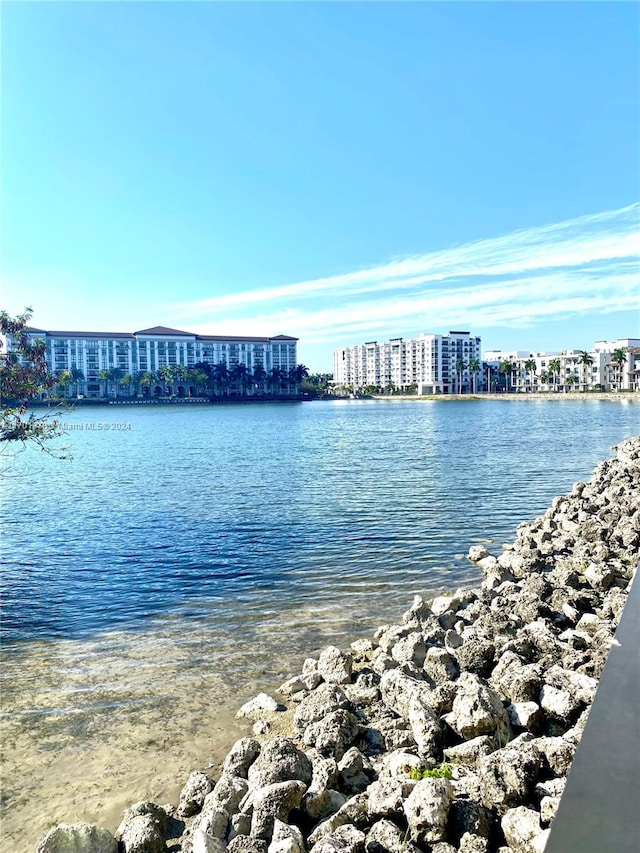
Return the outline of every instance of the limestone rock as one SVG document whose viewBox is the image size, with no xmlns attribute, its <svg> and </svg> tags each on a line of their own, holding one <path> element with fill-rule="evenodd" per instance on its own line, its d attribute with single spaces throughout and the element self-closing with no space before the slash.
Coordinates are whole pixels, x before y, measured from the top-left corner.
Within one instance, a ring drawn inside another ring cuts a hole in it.
<svg viewBox="0 0 640 853">
<path fill-rule="evenodd" d="M 279 706 L 276 700 L 264 693 L 260 693 L 247 702 L 243 704 L 236 714 L 237 718 L 245 717 L 249 717 L 266 712 L 274 712 L 279 710 Z"/>
<path fill-rule="evenodd" d="M 312 847 L 313 853 L 364 853 L 365 834 L 352 825 L 344 825 L 327 834 Z"/>
<path fill-rule="evenodd" d="M 302 833 L 297 826 L 291 825 L 275 819 L 274 824 L 272 840 L 268 849 L 268 853 L 305 853 L 305 845 Z"/>
<path fill-rule="evenodd" d="M 412 843 L 407 840 L 405 831 L 401 830 L 395 823 L 387 819 L 381 819 L 373 824 L 367 833 L 365 839 L 365 847 L 366 853 L 417 853 L 418 849 Z"/>
<path fill-rule="evenodd" d="M 517 851 L 526 851 L 526 846 L 530 840 L 541 832 L 540 818 L 539 813 L 522 805 L 509 810 L 504 814 L 501 820 L 501 826 L 506 840 L 510 848 Z"/>
<path fill-rule="evenodd" d="M 312 766 L 312 778 L 310 788 L 317 791 L 323 788 L 336 788 L 338 777 L 338 765 L 335 759 L 331 757 L 325 757 L 317 749 L 310 749 L 306 754 L 310 761 Z"/>
<path fill-rule="evenodd" d="M 507 708 L 507 712 L 511 726 L 517 730 L 527 730 L 534 733 L 538 733 L 541 729 L 543 720 L 540 706 L 535 702 L 518 702 L 510 704 Z"/>
<path fill-rule="evenodd" d="M 459 847 L 459 853 L 489 853 L 490 849 L 488 840 L 484 837 L 467 832 L 461 837 Z"/>
<path fill-rule="evenodd" d="M 346 797 L 339 791 L 327 788 L 322 788 L 315 790 L 311 789 L 303 796 L 301 807 L 305 814 L 315 822 L 325 819 L 331 815 L 337 813 L 346 801 Z"/>
<path fill-rule="evenodd" d="M 328 714 L 322 719 L 309 725 L 304 732 L 303 739 L 306 745 L 314 746 L 322 754 L 339 760 L 360 734 L 361 728 L 357 717 L 349 711 L 337 710 Z"/>
<path fill-rule="evenodd" d="M 311 783 L 312 773 L 312 766 L 310 761 L 304 753 L 296 747 L 295 743 L 289 738 L 280 737 L 266 741 L 263 745 L 260 753 L 249 769 L 247 776 L 250 789 L 261 788 L 273 783 L 294 780 L 299 780 L 307 785 Z"/>
<path fill-rule="evenodd" d="M 194 830 L 191 840 L 191 853 L 226 853 L 227 847 L 220 839 L 213 837 L 199 828 Z"/>
<path fill-rule="evenodd" d="M 464 797 L 454 797 L 450 810 L 449 819 L 449 824 L 456 837 L 461 837 L 466 834 L 488 838 L 493 830 L 494 818 L 492 811 L 484 806 L 478 799 Z"/>
<path fill-rule="evenodd" d="M 442 746 L 443 732 L 437 715 L 423 703 L 420 696 L 416 694 L 409 700 L 408 719 L 418 749 L 418 753 L 421 758 L 436 761 L 440 754 Z"/>
<path fill-rule="evenodd" d="M 544 679 L 545 683 L 570 693 L 578 700 L 584 704 L 591 703 L 594 699 L 598 684 L 596 679 L 561 667 L 556 665 L 551 667 L 545 672 Z"/>
<path fill-rule="evenodd" d="M 386 754 L 377 766 L 378 774 L 379 778 L 389 777 L 399 779 L 409 779 L 412 769 L 417 769 L 423 766 L 423 761 L 416 755 L 402 749 L 398 749 Z"/>
<path fill-rule="evenodd" d="M 283 695 L 289 697 L 299 692 L 309 690 L 303 676 L 294 676 L 286 681 L 278 687 L 278 692 Z M 321 677 L 319 677 L 319 684 L 321 680 Z"/>
<path fill-rule="evenodd" d="M 407 792 L 406 781 L 385 777 L 371 783 L 367 790 L 367 810 L 370 817 L 397 817 L 403 814 L 403 802 Z"/>
<path fill-rule="evenodd" d="M 560 798 L 564 790 L 567 780 L 565 776 L 564 778 L 555 778 L 538 783 L 535 787 L 534 791 L 536 800 L 540 801 L 545 797 Z"/>
<path fill-rule="evenodd" d="M 423 697 L 427 706 L 429 705 L 428 696 L 430 692 L 430 685 L 425 681 L 419 680 L 408 676 L 398 670 L 394 669 L 384 673 L 380 680 L 380 690 L 383 702 L 392 710 L 402 718 L 407 719 L 410 700 L 415 694 Z"/>
<path fill-rule="evenodd" d="M 270 784 L 250 791 L 240 805 L 240 810 L 246 813 L 252 811 L 251 836 L 268 841 L 272 839 L 275 819 L 287 823 L 291 810 L 299 808 L 307 788 L 305 784 L 296 780 L 291 780 Z"/>
<path fill-rule="evenodd" d="M 447 820 L 452 797 L 452 787 L 449 780 L 441 778 L 428 778 L 417 782 L 412 791 L 403 803 L 403 808 L 411 835 L 412 840 L 430 843 L 445 840 Z"/>
<path fill-rule="evenodd" d="M 226 810 L 215 808 L 207 809 L 203 808 L 202 812 L 196 817 L 192 825 L 192 831 L 198 830 L 202 831 L 205 835 L 221 840 L 225 839 L 227 835 L 230 819 L 230 815 Z"/>
<path fill-rule="evenodd" d="M 268 843 L 263 839 L 247 835 L 236 835 L 227 846 L 227 853 L 267 853 L 268 849 Z"/>
<path fill-rule="evenodd" d="M 82 823 L 77 824 L 60 824 L 48 832 L 38 845 L 36 853 L 118 853 L 118 843 L 112 834 L 103 828 Z"/>
<path fill-rule="evenodd" d="M 500 696 L 512 703 L 517 702 L 537 701 L 542 684 L 539 667 L 529 664 L 524 664 L 518 655 L 512 651 L 505 651 L 500 657 L 489 679 L 489 683 L 493 686 Z"/>
<path fill-rule="evenodd" d="M 168 821 L 168 815 L 166 810 L 161 806 L 149 801 L 138 801 L 124 811 L 122 820 L 115 834 L 115 838 L 119 839 L 127 824 L 133 817 L 144 815 L 150 815 L 157 823 L 162 833 L 166 832 Z"/>
<path fill-rule="evenodd" d="M 606 592 L 611 586 L 615 578 L 615 572 L 611 566 L 600 563 L 590 563 L 585 571 L 584 575 L 591 587 L 598 592 Z"/>
<path fill-rule="evenodd" d="M 248 789 L 248 784 L 247 780 L 241 777 L 223 774 L 215 785 L 213 791 L 205 797 L 203 805 L 203 810 L 211 810 L 218 809 L 225 810 L 228 814 L 233 815 L 238 809 L 240 802 L 246 794 Z"/>
<path fill-rule="evenodd" d="M 495 734 L 506 742 L 511 734 L 511 730 L 506 711 L 497 693 L 490 687 L 482 682 L 480 678 L 470 673 L 462 673 L 457 683 L 458 687 L 451 712 L 443 717 L 446 722 L 457 734 L 466 739 L 471 739 L 483 734 Z"/>
<path fill-rule="evenodd" d="M 341 652 L 337 647 L 329 646 L 323 650 L 318 661 L 318 672 L 327 683 L 332 684 L 345 684 L 351 682 L 352 662 L 352 658 L 351 654 Z"/>
<path fill-rule="evenodd" d="M 338 812 L 316 826 L 308 837 L 308 845 L 316 845 L 321 839 L 334 832 L 337 828 L 348 825 L 360 825 L 366 822 L 368 813 L 367 808 L 368 795 L 364 793 L 355 796 L 351 798 L 340 808 Z"/>
<path fill-rule="evenodd" d="M 547 797 L 543 797 L 540 803 L 540 820 L 543 825 L 548 826 L 554 819 L 558 809 L 560 801 L 560 797 Z"/>
<path fill-rule="evenodd" d="M 466 766 L 475 767 L 481 757 L 489 755 L 498 747 L 493 737 L 488 735 L 482 735 L 457 745 L 443 749 L 445 759 Z"/>
<path fill-rule="evenodd" d="M 488 676 L 493 666 L 495 651 L 494 643 L 474 632 L 465 632 L 463 644 L 455 652 L 455 658 L 460 669 L 467 671 L 482 677 Z"/>
<path fill-rule="evenodd" d="M 230 841 L 238 835 L 249 835 L 251 828 L 251 815 L 246 814 L 241 812 L 237 812 L 231 816 L 231 827 L 230 825 L 228 840 Z"/>
<path fill-rule="evenodd" d="M 352 684 L 343 686 L 344 692 L 350 702 L 362 706 L 372 705 L 380 701 L 380 692 L 378 686 L 379 677 L 373 672 L 360 672 L 356 677 Z"/>
<path fill-rule="evenodd" d="M 356 747 L 352 747 L 345 752 L 338 765 L 340 789 L 349 794 L 353 794 L 360 793 L 366 789 L 373 775 L 373 768 L 368 760 Z"/>
<path fill-rule="evenodd" d="M 141 814 L 133 817 L 127 822 L 120 836 L 120 842 L 124 853 L 164 853 L 166 847 L 159 821 L 149 814 Z"/>
<path fill-rule="evenodd" d="M 567 775 L 575 754 L 576 748 L 574 744 L 562 737 L 540 737 L 533 742 L 543 758 L 543 762 L 553 776 L 562 777 Z"/>
<path fill-rule="evenodd" d="M 459 676 L 460 668 L 456 658 L 445 649 L 432 646 L 428 649 L 424 658 L 424 670 L 433 681 L 437 683 L 447 680 L 454 680 Z M 457 636 L 454 632 L 446 632 Z"/>
<path fill-rule="evenodd" d="M 294 728 L 301 733 L 311 724 L 324 718 L 328 713 L 338 710 L 346 710 L 350 708 L 350 703 L 345 693 L 339 686 L 330 684 L 322 684 L 302 700 L 294 714 L 293 720 Z"/>
<path fill-rule="evenodd" d="M 426 648 L 423 635 L 419 632 L 413 632 L 398 640 L 391 649 L 391 655 L 394 660 L 401 664 L 411 663 L 419 667 L 423 665 L 426 653 Z"/>
<path fill-rule="evenodd" d="M 481 802 L 488 808 L 492 808 L 502 815 L 511 808 L 521 805 L 529 800 L 539 776 L 541 764 L 540 753 L 532 743 L 521 743 L 516 745 L 511 744 L 481 759 L 478 763 L 478 770 L 480 777 Z"/>
<path fill-rule="evenodd" d="M 555 721 L 565 724 L 566 729 L 570 727 L 572 723 L 576 720 L 583 706 L 577 698 L 566 690 L 561 690 L 549 685 L 545 684 L 540 693 L 540 706 L 548 717 Z"/>
<path fill-rule="evenodd" d="M 468 559 L 473 562 L 478 562 L 481 560 L 490 556 L 490 554 L 486 547 L 482 545 L 473 545 L 469 548 L 468 555 Z"/>
<path fill-rule="evenodd" d="M 194 771 L 190 775 L 180 794 L 180 799 L 177 811 L 177 814 L 182 817 L 190 817 L 198 813 L 202 808 L 205 798 L 214 789 L 214 783 L 207 775 L 199 771 Z"/>
<path fill-rule="evenodd" d="M 222 769 L 224 774 L 231 776 L 246 778 L 248 769 L 260 752 L 260 743 L 256 740 L 249 737 L 245 737 L 240 739 L 234 743 L 224 760 Z"/>
</svg>

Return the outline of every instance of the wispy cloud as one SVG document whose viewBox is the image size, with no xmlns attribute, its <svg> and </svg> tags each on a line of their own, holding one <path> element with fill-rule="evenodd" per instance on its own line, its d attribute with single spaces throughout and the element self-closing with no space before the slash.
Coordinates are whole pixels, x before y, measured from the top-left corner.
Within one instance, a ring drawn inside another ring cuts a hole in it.
<svg viewBox="0 0 640 853">
<path fill-rule="evenodd" d="M 226 295 L 171 307 L 172 315 L 184 317 L 195 331 L 205 332 L 266 334 L 284 330 L 309 342 L 351 345 L 371 336 L 409 335 L 421 331 L 441 331 L 458 325 L 480 331 L 483 327 L 529 325 L 553 318 L 599 312 L 637 311 L 640 306 L 640 202 L 618 209 L 416 256 L 392 260 L 384 264 L 339 275 Z"/>
</svg>

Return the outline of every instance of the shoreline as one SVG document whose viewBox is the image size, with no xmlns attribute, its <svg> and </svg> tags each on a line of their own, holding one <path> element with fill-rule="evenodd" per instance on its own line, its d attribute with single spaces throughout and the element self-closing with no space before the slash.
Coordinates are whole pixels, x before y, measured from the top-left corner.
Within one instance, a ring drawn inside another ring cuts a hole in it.
<svg viewBox="0 0 640 853">
<path fill-rule="evenodd" d="M 380 627 L 372 639 L 355 640 L 347 653 L 330 646 L 278 689 L 283 702 L 261 693 L 238 712 L 254 724 L 254 736 L 237 741 L 225 759 L 217 782 L 201 769 L 190 775 L 177 805 L 138 804 L 128 811 L 116 835 L 130 851 L 141 849 L 128 842 L 143 833 L 186 853 L 293 853 L 312 848 L 318 853 L 383 848 L 391 853 L 477 851 L 543 849 L 633 577 L 632 559 L 640 536 L 634 525 L 640 506 L 640 437 L 619 443 L 616 458 L 599 464 L 589 482 L 576 484 L 570 494 L 556 498 L 543 516 L 519 527 L 516 540 L 497 557 L 478 545 L 468 555 L 485 574 L 481 588 L 440 595 L 427 604 L 418 596 L 399 624 Z M 39 846 L 39 853 L 49 853 L 66 833 L 100 834 L 108 850 L 117 851 L 116 836 L 84 824 L 82 830 L 55 828 Z"/>
<path fill-rule="evenodd" d="M 502 394 L 490 393 L 413 395 L 364 395 L 356 398 L 330 395 L 316 398 L 302 395 L 285 397 L 235 398 L 210 399 L 206 398 L 181 398 L 153 399 L 134 398 L 128 399 L 79 399 L 73 398 L 57 401 L 31 401 L 28 408 L 71 409 L 82 407 L 117 406 L 182 406 L 197 407 L 202 406 L 297 403 L 306 402 L 310 403 L 323 401 L 336 402 L 372 400 L 390 402 L 426 402 L 445 401 L 452 402 L 489 400 L 494 401 L 603 401 L 640 404 L 640 392 L 569 392 L 565 393 L 543 392 L 533 393 L 508 393 Z"/>
<path fill-rule="evenodd" d="M 640 393 L 635 392 L 625 393 L 599 392 L 577 392 L 563 393 L 544 392 L 540 393 L 489 394 L 485 393 L 454 395 L 445 394 L 439 395 L 405 396 L 375 395 L 358 399 L 371 399 L 389 401 L 412 401 L 416 402 L 435 401 L 479 401 L 483 400 L 502 401 L 521 401 L 525 400 L 546 401 L 603 401 L 640 403 Z"/>
</svg>

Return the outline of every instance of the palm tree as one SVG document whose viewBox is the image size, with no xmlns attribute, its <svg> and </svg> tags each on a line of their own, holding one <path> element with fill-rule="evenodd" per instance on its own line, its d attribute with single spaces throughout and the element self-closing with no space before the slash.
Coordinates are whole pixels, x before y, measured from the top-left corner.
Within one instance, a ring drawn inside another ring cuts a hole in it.
<svg viewBox="0 0 640 853">
<path fill-rule="evenodd" d="M 172 396 L 173 392 L 174 371 L 172 366 L 164 365 L 158 369 L 157 374 L 159 382 L 169 386 L 168 391 L 165 386 L 165 392 Z"/>
<path fill-rule="evenodd" d="M 198 390 L 206 387 L 209 379 L 207 372 L 199 368 L 194 367 L 186 371 L 186 380 L 194 385 L 197 396 Z"/>
<path fill-rule="evenodd" d="M 611 355 L 611 363 L 616 365 L 616 384 L 618 391 L 622 386 L 622 367 L 627 359 L 627 350 L 624 348 L 616 348 Z"/>
<path fill-rule="evenodd" d="M 178 382 L 182 382 L 186 381 L 188 374 L 188 369 L 183 365 L 179 364 L 172 367 L 173 374 L 174 380 Z"/>
<path fill-rule="evenodd" d="M 487 392 L 490 393 L 492 392 L 492 383 L 494 387 L 493 389 L 495 392 L 495 382 L 493 379 L 493 367 L 489 364 L 487 364 L 487 376 L 486 380 L 487 384 Z"/>
<path fill-rule="evenodd" d="M 246 365 L 239 363 L 232 368 L 230 375 L 230 380 L 240 386 L 241 395 L 244 396 L 249 375 L 249 370 Z"/>
<path fill-rule="evenodd" d="M 578 378 L 575 374 L 571 374 L 566 377 L 564 384 L 570 387 L 577 383 L 578 383 Z"/>
<path fill-rule="evenodd" d="M 220 362 L 213 367 L 213 377 L 218 388 L 221 384 L 226 391 L 225 386 L 228 386 L 230 375 L 228 368 L 225 362 Z"/>
<path fill-rule="evenodd" d="M 105 392 L 104 396 L 107 397 L 109 396 L 109 382 L 111 378 L 111 371 L 108 369 L 102 369 L 98 374 L 98 380 L 99 380 L 105 383 Z"/>
<path fill-rule="evenodd" d="M 288 377 L 289 381 L 295 386 L 295 393 L 299 394 L 300 390 L 300 385 L 304 379 L 308 378 L 309 374 L 308 368 L 303 364 L 299 364 L 289 370 Z"/>
<path fill-rule="evenodd" d="M 125 372 L 122 368 L 111 368 L 109 371 L 109 378 L 114 384 L 114 396 L 118 397 L 118 387 L 123 376 Z"/>
<path fill-rule="evenodd" d="M 184 365 L 178 364 L 170 367 L 172 378 L 172 382 L 178 384 L 185 383 L 188 377 L 188 370 Z M 182 387 L 182 396 L 184 396 L 184 387 Z M 178 393 L 180 396 L 180 390 L 178 387 Z"/>
<path fill-rule="evenodd" d="M 268 377 L 268 381 L 273 393 L 274 391 L 279 394 L 282 390 L 282 384 L 285 378 L 283 371 L 278 367 L 273 367 L 269 372 Z"/>
<path fill-rule="evenodd" d="M 594 359 L 589 352 L 585 351 L 579 351 L 579 359 L 578 363 L 582 366 L 582 369 L 584 388 L 585 393 L 588 389 L 587 372 L 589 366 L 593 365 Z"/>
<path fill-rule="evenodd" d="M 525 370 L 529 373 L 531 390 L 533 390 L 534 373 L 537 366 L 536 361 L 531 358 L 524 361 L 524 366 Z"/>
<path fill-rule="evenodd" d="M 455 363 L 456 377 L 457 389 L 457 393 L 462 393 L 463 370 L 466 370 L 467 366 L 463 358 L 459 357 Z"/>
<path fill-rule="evenodd" d="M 78 397 L 79 387 L 79 382 L 84 381 L 85 377 L 84 373 L 81 369 L 73 366 L 70 372 L 71 378 L 75 384 L 75 396 Z"/>
<path fill-rule="evenodd" d="M 514 368 L 513 364 L 509 360 L 505 360 L 500 363 L 498 373 L 505 375 L 505 390 L 508 394 L 509 390 L 510 378 Z"/>
<path fill-rule="evenodd" d="M 120 387 L 128 390 L 128 396 L 131 397 L 131 387 L 133 379 L 131 375 L 126 373 L 120 378 L 119 383 Z"/>
<path fill-rule="evenodd" d="M 133 371 L 135 372 L 131 375 L 132 383 L 134 387 L 134 396 L 137 397 L 140 391 L 141 379 L 144 374 L 139 371 Z"/>
<path fill-rule="evenodd" d="M 267 374 L 263 364 L 257 363 L 253 370 L 253 381 L 257 386 L 261 395 L 264 394 L 264 384 L 267 378 Z"/>
<path fill-rule="evenodd" d="M 139 379 L 139 383 L 141 387 L 145 387 L 148 389 L 156 383 L 156 377 L 154 373 L 150 371 L 145 371 L 140 374 Z"/>
<path fill-rule="evenodd" d="M 56 372 L 56 380 L 55 389 L 60 389 L 55 396 L 61 396 L 68 397 L 68 388 L 72 381 L 72 377 L 71 373 L 67 368 Z"/>
<path fill-rule="evenodd" d="M 208 362 L 195 362 L 193 369 L 201 371 L 206 375 L 206 380 L 204 384 L 207 390 L 212 393 L 215 382 L 214 377 L 214 367 Z"/>
<path fill-rule="evenodd" d="M 478 358 L 475 357 L 470 359 L 469 366 L 469 370 L 471 374 L 472 378 L 472 391 L 475 395 L 476 391 L 476 387 L 477 375 L 481 370 L 481 366 L 480 362 Z"/>
<path fill-rule="evenodd" d="M 556 358 L 549 361 L 549 372 L 551 375 L 554 386 L 556 385 L 556 378 L 559 379 L 561 370 L 561 362 L 559 358 Z"/>
</svg>

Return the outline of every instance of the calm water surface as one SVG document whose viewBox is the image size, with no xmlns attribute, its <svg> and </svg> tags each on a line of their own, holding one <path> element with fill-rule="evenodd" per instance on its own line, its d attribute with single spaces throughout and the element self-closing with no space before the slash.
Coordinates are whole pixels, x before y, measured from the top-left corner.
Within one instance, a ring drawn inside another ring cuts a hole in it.
<svg viewBox="0 0 640 853">
<path fill-rule="evenodd" d="M 38 836 L 53 822 L 85 819 L 114 827 L 122 807 L 141 797 L 174 798 L 188 771 L 218 759 L 242 729 L 232 718 L 237 704 L 257 689 L 272 689 L 308 655 L 330 640 L 345 644 L 385 621 L 396 621 L 414 596 L 478 581 L 477 571 L 464 557 L 471 543 L 490 540 L 497 552 L 522 520 L 533 518 L 608 455 L 613 444 L 640 431 L 640 408 L 631 402 L 557 401 L 357 401 L 248 406 L 134 406 L 82 408 L 64 415 L 74 460 L 60 462 L 28 450 L 3 479 L 3 598 L 2 619 L 5 831 L 16 853 L 32 849 Z M 27 820 L 32 827 L 28 843 L 19 832 Z"/>
</svg>

